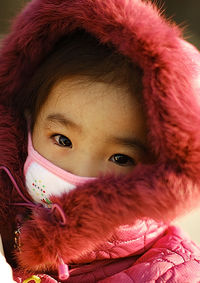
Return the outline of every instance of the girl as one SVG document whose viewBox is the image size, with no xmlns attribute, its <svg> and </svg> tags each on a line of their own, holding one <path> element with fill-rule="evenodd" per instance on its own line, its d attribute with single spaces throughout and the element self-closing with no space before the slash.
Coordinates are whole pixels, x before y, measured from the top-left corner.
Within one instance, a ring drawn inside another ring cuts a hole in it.
<svg viewBox="0 0 200 283">
<path fill-rule="evenodd" d="M 200 282 L 200 249 L 177 228 L 169 224 L 172 220 L 198 204 L 199 199 L 200 149 L 199 65 L 200 59 L 198 51 L 183 40 L 179 29 L 162 18 L 153 3 L 136 0 L 129 1 L 115 0 L 81 0 L 65 1 L 36 0 L 31 2 L 17 18 L 11 32 L 3 42 L 0 64 L 0 160 L 1 165 L 0 186 L 1 215 L 0 228 L 6 259 L 13 269 L 15 282 Z"/>
</svg>

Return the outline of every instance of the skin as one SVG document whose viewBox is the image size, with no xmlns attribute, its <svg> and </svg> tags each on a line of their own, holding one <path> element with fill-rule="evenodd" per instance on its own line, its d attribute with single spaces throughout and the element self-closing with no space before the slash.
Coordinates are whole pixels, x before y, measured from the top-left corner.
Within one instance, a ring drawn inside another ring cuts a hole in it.
<svg viewBox="0 0 200 283">
<path fill-rule="evenodd" d="M 143 113 L 142 108 L 136 97 L 132 94 L 124 87 L 102 82 L 92 82 L 87 78 L 73 77 L 57 82 L 51 90 L 47 99 L 41 108 L 38 114 L 33 128 L 32 139 L 34 148 L 44 157 L 59 167 L 75 175 L 91 177 L 96 177 L 101 174 L 109 173 L 120 174 L 126 174 L 132 171 L 138 163 L 149 163 L 149 158 L 146 139 L 147 128 L 146 128 L 145 117 Z"/>
</svg>

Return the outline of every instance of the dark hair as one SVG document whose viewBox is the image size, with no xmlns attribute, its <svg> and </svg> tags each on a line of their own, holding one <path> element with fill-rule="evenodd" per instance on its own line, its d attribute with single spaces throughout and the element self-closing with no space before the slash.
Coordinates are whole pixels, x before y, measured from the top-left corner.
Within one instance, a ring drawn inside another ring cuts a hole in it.
<svg viewBox="0 0 200 283">
<path fill-rule="evenodd" d="M 89 77 L 93 81 L 101 81 L 109 83 L 114 83 L 120 86 L 124 85 L 136 94 L 141 93 L 141 71 L 138 67 L 134 66 L 130 59 L 120 54 L 111 46 L 102 44 L 94 37 L 88 33 L 82 30 L 76 30 L 76 31 L 68 35 L 57 43 L 52 51 L 37 69 L 30 82 L 27 90 L 26 88 L 26 97 L 23 108 L 29 110 L 32 118 L 33 124 L 41 107 L 46 100 L 50 91 L 54 84 L 60 80 L 77 75 Z"/>
</svg>

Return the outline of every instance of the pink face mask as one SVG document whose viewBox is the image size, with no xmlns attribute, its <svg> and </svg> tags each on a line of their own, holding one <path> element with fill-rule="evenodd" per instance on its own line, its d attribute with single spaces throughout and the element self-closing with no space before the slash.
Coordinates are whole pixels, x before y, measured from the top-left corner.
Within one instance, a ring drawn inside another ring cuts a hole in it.
<svg viewBox="0 0 200 283">
<path fill-rule="evenodd" d="M 24 165 L 24 171 L 26 186 L 29 193 L 35 202 L 44 204 L 46 206 L 50 206 L 52 202 L 48 199 L 51 195 L 55 195 L 59 196 L 64 192 L 68 192 L 76 187 L 76 186 L 97 178 L 92 177 L 83 177 L 72 174 L 58 167 L 46 159 L 42 156 L 36 151 L 35 151 L 33 147 L 31 138 L 31 134 L 29 132 L 28 137 L 28 155 L 26 161 Z"/>
</svg>

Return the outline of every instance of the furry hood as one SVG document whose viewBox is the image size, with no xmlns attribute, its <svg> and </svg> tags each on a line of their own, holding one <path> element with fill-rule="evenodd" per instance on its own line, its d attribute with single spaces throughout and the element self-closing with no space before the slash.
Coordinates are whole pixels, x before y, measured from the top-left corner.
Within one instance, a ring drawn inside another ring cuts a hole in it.
<svg viewBox="0 0 200 283">
<path fill-rule="evenodd" d="M 21 95 L 20 90 L 28 82 L 39 64 L 51 51 L 58 40 L 77 28 L 81 28 L 92 34 L 103 43 L 111 43 L 121 53 L 127 56 L 143 70 L 143 94 L 149 132 L 148 139 L 151 147 L 158 159 L 154 165 L 138 165 L 132 174 L 121 177 L 108 176 L 81 186 L 67 194 L 51 199 L 62 207 L 66 214 L 68 223 L 61 236 L 55 226 L 44 212 L 34 212 L 32 220 L 25 225 L 23 241 L 33 247 L 37 246 L 36 238 L 42 238 L 45 251 L 45 237 L 52 236 L 45 253 L 39 257 L 35 250 L 24 245 L 23 256 L 19 259 L 25 266 L 34 264 L 39 266 L 45 262 L 45 255 L 50 263 L 58 254 L 51 251 L 57 246 L 57 250 L 65 250 L 63 257 L 67 262 L 77 259 L 79 254 L 90 251 L 109 237 L 115 228 L 124 224 L 132 224 L 139 218 L 148 217 L 161 221 L 170 221 L 197 203 L 200 198 L 200 72 L 200 56 L 197 50 L 183 40 L 179 29 L 174 25 L 166 21 L 154 5 L 150 1 L 134 0 L 32 0 L 14 22 L 10 34 L 4 39 L 0 57 L 0 103 L 14 113 L 15 107 L 13 100 Z M 9 156 L 3 153 L 5 147 L 1 146 L 2 162 Z M 15 129 L 16 136 L 21 134 L 22 129 L 17 129 L 17 123 Z M 31 228 L 33 238 L 28 234 Z M 23 158 L 19 156 L 23 167 Z M 30 252 L 33 258 L 30 263 Z"/>
</svg>

